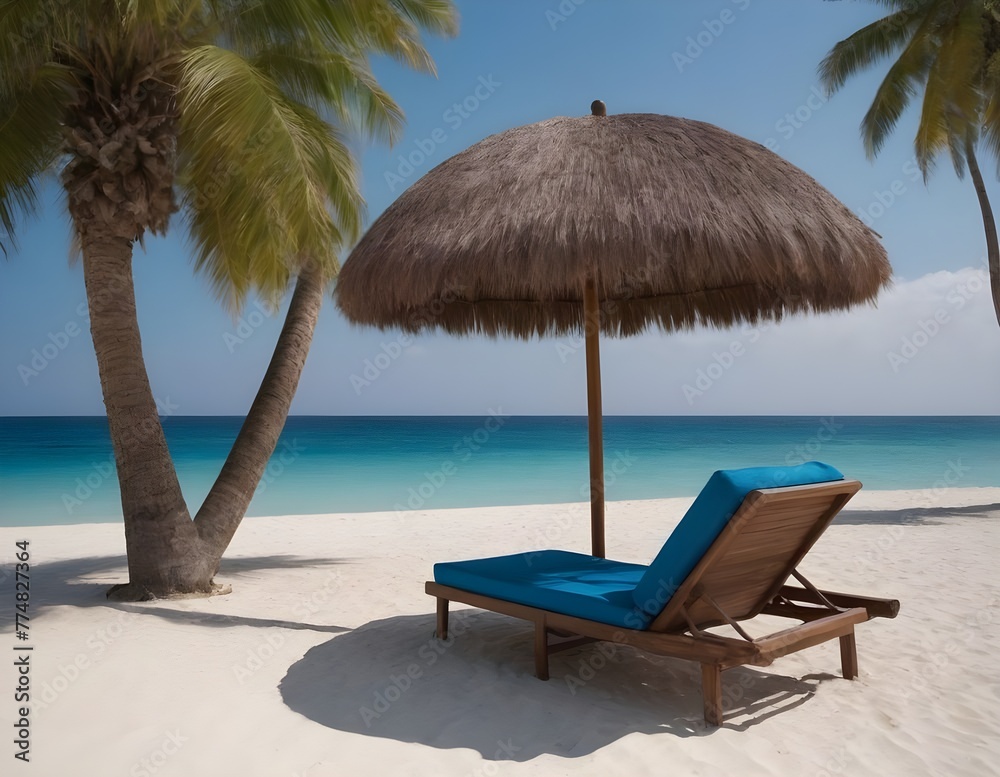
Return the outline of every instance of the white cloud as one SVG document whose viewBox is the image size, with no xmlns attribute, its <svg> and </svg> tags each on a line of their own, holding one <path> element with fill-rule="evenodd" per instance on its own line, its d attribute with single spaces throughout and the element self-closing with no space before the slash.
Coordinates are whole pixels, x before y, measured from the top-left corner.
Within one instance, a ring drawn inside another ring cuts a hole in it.
<svg viewBox="0 0 1000 777">
<path fill-rule="evenodd" d="M 664 343 L 660 347 L 665 358 L 675 358 L 673 369 L 654 370 L 667 392 L 658 412 L 777 414 L 996 414 L 1000 409 L 1000 333 L 993 310 L 986 270 L 969 268 L 956 272 L 938 272 L 912 281 L 898 280 L 880 299 L 877 306 L 823 316 L 797 317 L 756 330 L 745 327 L 724 332 L 700 331 L 680 336 L 678 345 Z"/>
</svg>

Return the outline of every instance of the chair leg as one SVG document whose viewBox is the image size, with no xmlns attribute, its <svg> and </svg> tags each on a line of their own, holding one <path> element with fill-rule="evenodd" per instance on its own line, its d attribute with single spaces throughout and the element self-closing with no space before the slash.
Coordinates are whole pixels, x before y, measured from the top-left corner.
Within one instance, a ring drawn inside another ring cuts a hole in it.
<svg viewBox="0 0 1000 777">
<path fill-rule="evenodd" d="M 437 618 L 436 635 L 438 639 L 445 640 L 448 636 L 449 612 L 449 600 L 438 596 L 437 601 Z"/>
<path fill-rule="evenodd" d="M 702 664 L 702 688 L 704 708 L 704 718 L 707 725 L 712 726 L 721 726 L 723 722 L 722 687 L 721 675 L 722 671 L 720 666 L 716 664 Z"/>
<path fill-rule="evenodd" d="M 548 631 L 545 617 L 543 616 L 535 622 L 535 636 L 534 640 L 535 660 L 535 666 L 536 676 L 542 680 L 549 680 L 549 669 L 548 660 L 549 656 L 548 643 Z"/>
<path fill-rule="evenodd" d="M 840 647 L 843 676 L 847 679 L 853 679 L 857 677 L 859 673 L 855 634 L 853 628 L 850 633 L 840 637 Z"/>
</svg>

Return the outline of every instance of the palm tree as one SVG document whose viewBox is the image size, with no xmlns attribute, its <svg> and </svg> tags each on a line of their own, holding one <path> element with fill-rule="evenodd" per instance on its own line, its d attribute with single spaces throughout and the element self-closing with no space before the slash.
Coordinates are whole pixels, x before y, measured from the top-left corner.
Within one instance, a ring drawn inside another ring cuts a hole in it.
<svg viewBox="0 0 1000 777">
<path fill-rule="evenodd" d="M 84 271 L 92 334 L 121 489 L 130 582 L 108 593 L 120 599 L 213 591 L 212 579 L 272 455 L 301 373 L 327 285 L 337 270 L 337 249 L 359 236 L 363 210 L 355 165 L 345 141 L 350 131 L 392 141 L 401 127 L 402 113 L 373 77 L 368 56 L 385 55 L 428 72 L 434 67 L 421 42 L 421 31 L 452 34 L 457 20 L 448 0 L 0 0 L 0 222 L 10 241 L 16 222 L 35 208 L 37 188 L 49 173 L 59 171 Z M 209 278 L 217 294 L 235 311 L 252 292 L 276 304 L 295 278 L 289 310 L 265 377 L 220 475 L 193 520 L 185 502 L 164 437 L 142 355 L 131 269 L 133 247 L 147 233 L 162 234 L 180 209 L 196 246 L 196 267 Z"/>
<path fill-rule="evenodd" d="M 832 48 L 819 69 L 827 91 L 836 92 L 848 78 L 889 56 L 896 56 L 860 126 L 866 152 L 871 159 L 877 154 L 911 100 L 923 89 L 921 116 L 915 141 L 916 159 L 926 179 L 938 155 L 947 151 L 960 178 L 968 171 L 975 187 L 983 218 L 994 307 L 1000 324 L 1000 249 L 997 228 L 975 151 L 981 141 L 1000 161 L 1000 2 L 996 0 L 871 0 L 891 11 L 888 15 L 852 34 Z"/>
</svg>

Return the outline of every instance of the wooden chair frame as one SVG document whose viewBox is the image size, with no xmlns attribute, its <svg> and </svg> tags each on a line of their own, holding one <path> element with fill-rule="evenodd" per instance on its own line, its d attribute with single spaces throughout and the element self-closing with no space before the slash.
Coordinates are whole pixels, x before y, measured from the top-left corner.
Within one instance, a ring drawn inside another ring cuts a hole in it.
<svg viewBox="0 0 1000 777">
<path fill-rule="evenodd" d="M 700 662 L 705 722 L 716 727 L 723 724 L 722 671 L 742 665 L 767 666 L 780 657 L 839 637 L 842 673 L 849 680 L 859 675 L 854 626 L 875 617 L 896 617 L 899 601 L 821 591 L 795 570 L 798 564 L 848 500 L 862 487 L 856 480 L 752 491 L 686 579 L 672 592 L 663 609 L 646 630 L 629 629 L 478 594 L 428 581 L 425 592 L 437 599 L 437 637 L 447 639 L 450 600 L 534 623 L 535 674 L 542 680 L 549 678 L 549 655 L 593 641 L 609 641 L 657 654 Z M 738 623 L 761 614 L 792 618 L 802 623 L 763 637 L 751 638 Z M 733 627 L 741 637 L 726 637 L 705 630 L 725 623 Z M 549 644 L 549 634 L 578 638 Z M 804 587 L 785 585 L 790 575 L 795 577 Z"/>
</svg>

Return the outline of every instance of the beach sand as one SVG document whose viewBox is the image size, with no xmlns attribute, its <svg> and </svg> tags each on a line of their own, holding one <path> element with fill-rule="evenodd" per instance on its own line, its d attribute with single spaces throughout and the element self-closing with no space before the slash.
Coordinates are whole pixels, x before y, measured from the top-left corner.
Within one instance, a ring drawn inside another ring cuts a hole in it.
<svg viewBox="0 0 1000 777">
<path fill-rule="evenodd" d="M 995 567 L 1000 545 L 1000 489 L 862 492 L 807 557 L 801 569 L 821 587 L 900 599 L 902 612 L 895 620 L 880 619 L 858 626 L 859 680 L 842 680 L 836 641 L 780 659 L 767 669 L 737 668 L 724 674 L 727 721 L 720 730 L 703 726 L 698 665 L 595 644 L 552 656 L 550 682 L 534 679 L 529 624 L 453 604 L 453 641 L 434 641 L 434 601 L 422 592 L 434 562 L 552 547 L 586 552 L 589 534 L 585 504 L 247 519 L 238 531 L 217 579 L 234 587 L 231 595 L 114 606 L 103 597 L 108 585 L 125 580 L 124 541 L 120 524 L 0 529 L 0 555 L 6 574 L 0 632 L 7 653 L 4 688 L 16 684 L 12 647 L 31 645 L 30 763 L 3 767 L 3 774 L 158 777 L 437 775 L 949 775 L 1000 775 L 1000 679 L 994 658 L 1000 645 L 1000 592 Z M 608 554 L 622 561 L 649 562 L 691 499 L 609 503 Z M 16 540 L 31 541 L 30 641 L 14 638 L 12 568 Z M 13 761 L 12 728 L 19 704 L 3 692 L 6 762 Z"/>
</svg>

